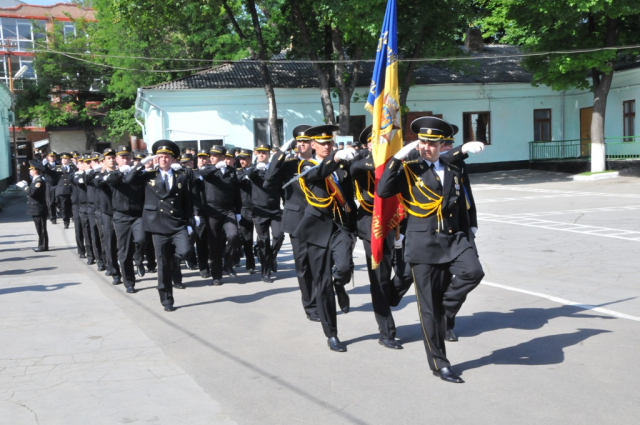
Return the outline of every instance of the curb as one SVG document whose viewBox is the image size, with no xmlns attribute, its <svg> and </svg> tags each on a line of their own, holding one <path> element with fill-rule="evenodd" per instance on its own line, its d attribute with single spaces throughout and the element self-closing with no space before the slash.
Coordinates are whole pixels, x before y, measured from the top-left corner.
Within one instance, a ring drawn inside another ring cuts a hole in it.
<svg viewBox="0 0 640 425">
<path fill-rule="evenodd" d="M 573 178 L 574 181 L 591 181 L 607 179 L 619 177 L 619 172 L 615 171 L 613 172 L 608 172 L 596 174 L 588 175 L 574 175 Z"/>
</svg>

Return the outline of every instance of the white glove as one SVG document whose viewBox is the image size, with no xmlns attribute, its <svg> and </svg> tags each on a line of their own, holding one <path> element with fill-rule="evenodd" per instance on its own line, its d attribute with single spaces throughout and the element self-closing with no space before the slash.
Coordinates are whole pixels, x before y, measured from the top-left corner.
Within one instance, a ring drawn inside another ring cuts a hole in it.
<svg viewBox="0 0 640 425">
<path fill-rule="evenodd" d="M 172 163 L 170 167 L 175 171 L 177 171 L 183 168 L 181 164 L 179 163 Z"/>
<path fill-rule="evenodd" d="M 412 150 L 415 150 L 418 145 L 420 141 L 419 140 L 410 143 L 399 150 L 394 156 L 394 158 L 401 160 L 405 158 Z"/>
<path fill-rule="evenodd" d="M 24 188 L 29 185 L 28 184 L 25 180 L 21 181 L 17 183 L 16 182 L 16 186 L 20 188 L 20 189 L 24 189 Z"/>
<path fill-rule="evenodd" d="M 119 171 L 124 174 L 128 173 L 131 169 L 132 168 L 128 165 L 124 165 L 120 167 L 119 166 Z"/>
<path fill-rule="evenodd" d="M 468 142 L 462 145 L 462 149 L 461 149 L 463 153 L 473 153 L 473 154 L 482 152 L 484 150 L 485 146 L 484 142 L 473 141 L 472 142 Z"/>
<path fill-rule="evenodd" d="M 47 165 L 48 164 L 48 160 L 45 158 L 43 161 L 43 165 Z"/>
<path fill-rule="evenodd" d="M 215 164 L 215 166 L 216 168 L 222 170 L 223 172 L 226 167 L 226 163 L 224 161 L 220 161 Z"/>
<path fill-rule="evenodd" d="M 402 249 L 402 244 L 405 236 L 402 233 L 401 235 L 400 233 L 399 238 L 400 239 L 394 240 L 394 248 L 397 249 Z"/>
<path fill-rule="evenodd" d="M 475 236 L 475 235 L 477 232 L 478 228 L 476 227 L 471 227 L 470 229 L 474 236 Z"/>
<path fill-rule="evenodd" d="M 193 232 L 193 230 L 191 226 L 187 226 L 187 230 L 189 235 L 191 235 Z"/>
<path fill-rule="evenodd" d="M 76 171 L 75 174 L 76 175 L 78 176 L 83 174 L 83 171 Z"/>
<path fill-rule="evenodd" d="M 198 216 L 194 216 L 195 225 L 198 227 L 200 226 L 201 218 Z"/>
<path fill-rule="evenodd" d="M 103 165 L 97 165 L 93 167 L 93 169 L 96 173 L 97 172 L 101 171 L 103 167 L 101 166 Z"/>
<path fill-rule="evenodd" d="M 296 138 L 292 138 L 281 146 L 280 149 L 283 152 L 285 152 L 291 149 L 292 144 L 296 142 Z"/>
<path fill-rule="evenodd" d="M 139 162 L 142 164 L 146 164 L 152 161 L 157 156 L 155 155 L 151 155 L 146 157 Z"/>
<path fill-rule="evenodd" d="M 80 184 L 84 184 L 84 182 L 83 178 L 79 178 L 81 179 L 78 179 L 78 183 Z"/>
<path fill-rule="evenodd" d="M 258 162 L 256 165 L 256 169 L 259 170 L 265 170 L 267 168 L 267 164 L 262 162 Z"/>
<path fill-rule="evenodd" d="M 340 160 L 349 161 L 356 157 L 356 152 L 354 149 L 348 148 L 344 148 L 346 149 L 339 150 L 334 156 L 335 159 Z"/>
<path fill-rule="evenodd" d="M 241 219 L 241 215 L 240 214 L 236 214 L 236 219 L 238 223 L 239 223 Z"/>
</svg>

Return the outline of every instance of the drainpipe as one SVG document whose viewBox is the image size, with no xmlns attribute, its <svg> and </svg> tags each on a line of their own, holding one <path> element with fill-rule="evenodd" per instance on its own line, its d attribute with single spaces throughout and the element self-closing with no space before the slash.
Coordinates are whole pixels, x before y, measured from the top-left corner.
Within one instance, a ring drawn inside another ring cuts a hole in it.
<svg viewBox="0 0 640 425">
<path fill-rule="evenodd" d="M 152 106 L 160 111 L 161 119 L 162 132 L 162 136 L 164 139 L 166 130 L 164 116 L 165 114 L 163 109 L 157 105 L 145 98 L 142 89 L 138 88 L 138 96 L 136 102 L 136 109 L 142 111 L 145 116 L 145 124 L 147 120 L 147 113 L 143 110 L 141 108 L 138 104 L 138 98 L 141 102 L 145 102 Z M 139 125 L 143 125 L 139 121 L 138 122 Z M 144 132 L 144 128 L 143 126 L 143 134 Z"/>
</svg>

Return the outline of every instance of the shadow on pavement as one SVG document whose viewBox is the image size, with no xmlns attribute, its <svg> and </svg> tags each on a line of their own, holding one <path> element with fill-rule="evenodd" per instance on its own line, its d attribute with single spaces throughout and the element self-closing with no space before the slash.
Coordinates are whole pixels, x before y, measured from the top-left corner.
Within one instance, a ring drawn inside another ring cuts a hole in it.
<svg viewBox="0 0 640 425">
<path fill-rule="evenodd" d="M 17 287 L 0 289 L 0 295 L 4 295 L 14 293 L 30 291 L 41 292 L 47 292 L 59 290 L 64 288 L 68 286 L 80 285 L 80 283 L 62 283 L 64 284 L 42 285 L 37 285 Z"/>
<path fill-rule="evenodd" d="M 573 181 L 573 174 L 554 172 L 531 170 L 513 170 L 511 171 L 506 171 L 472 174 L 470 178 L 473 184 L 511 185 L 530 184 L 557 182 L 569 182 Z"/>
<path fill-rule="evenodd" d="M 18 275 L 22 274 L 26 274 L 43 271 L 54 270 L 58 268 L 56 267 L 41 267 L 43 268 L 24 269 L 8 270 L 4 271 L 0 271 L 0 276 Z"/>
<path fill-rule="evenodd" d="M 10 238 L 15 237 L 28 236 L 32 236 L 34 235 L 26 234 L 21 234 L 19 235 L 0 235 L 0 238 Z"/>
<path fill-rule="evenodd" d="M 252 294 L 228 297 L 216 300 L 202 302 L 177 306 L 175 307 L 183 308 L 192 307 L 223 302 L 230 302 L 243 304 L 252 302 L 259 301 L 269 296 L 277 295 L 278 294 L 291 292 L 300 290 L 296 287 L 292 287 L 290 288 L 275 288 L 260 292 Z"/>
<path fill-rule="evenodd" d="M 462 374 L 465 371 L 494 364 L 498 365 L 524 365 L 528 366 L 558 364 L 564 362 L 565 358 L 564 351 L 565 348 L 578 344 L 591 337 L 603 333 L 607 333 L 611 331 L 596 329 L 579 329 L 575 332 L 541 337 L 510 347 L 497 350 L 487 356 L 455 365 L 455 370 Z"/>
<path fill-rule="evenodd" d="M 31 255 L 33 256 L 17 257 L 1 259 L 0 258 L 0 262 L 10 262 L 17 261 L 30 260 L 34 260 L 42 258 L 53 257 L 50 255 Z"/>
</svg>

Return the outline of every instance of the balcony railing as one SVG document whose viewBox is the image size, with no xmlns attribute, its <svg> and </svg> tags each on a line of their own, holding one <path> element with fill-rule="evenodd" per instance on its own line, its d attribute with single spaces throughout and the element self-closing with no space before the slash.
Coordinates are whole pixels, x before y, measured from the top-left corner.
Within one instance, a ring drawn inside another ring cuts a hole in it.
<svg viewBox="0 0 640 425">
<path fill-rule="evenodd" d="M 587 160 L 591 158 L 591 144 L 590 139 L 575 139 L 571 140 L 549 141 L 539 141 L 529 142 L 530 161 L 563 160 L 576 160 L 580 159 Z M 606 154 L 606 159 L 610 160 L 631 159 L 640 159 L 640 136 L 629 136 L 625 137 L 605 138 Z"/>
</svg>

